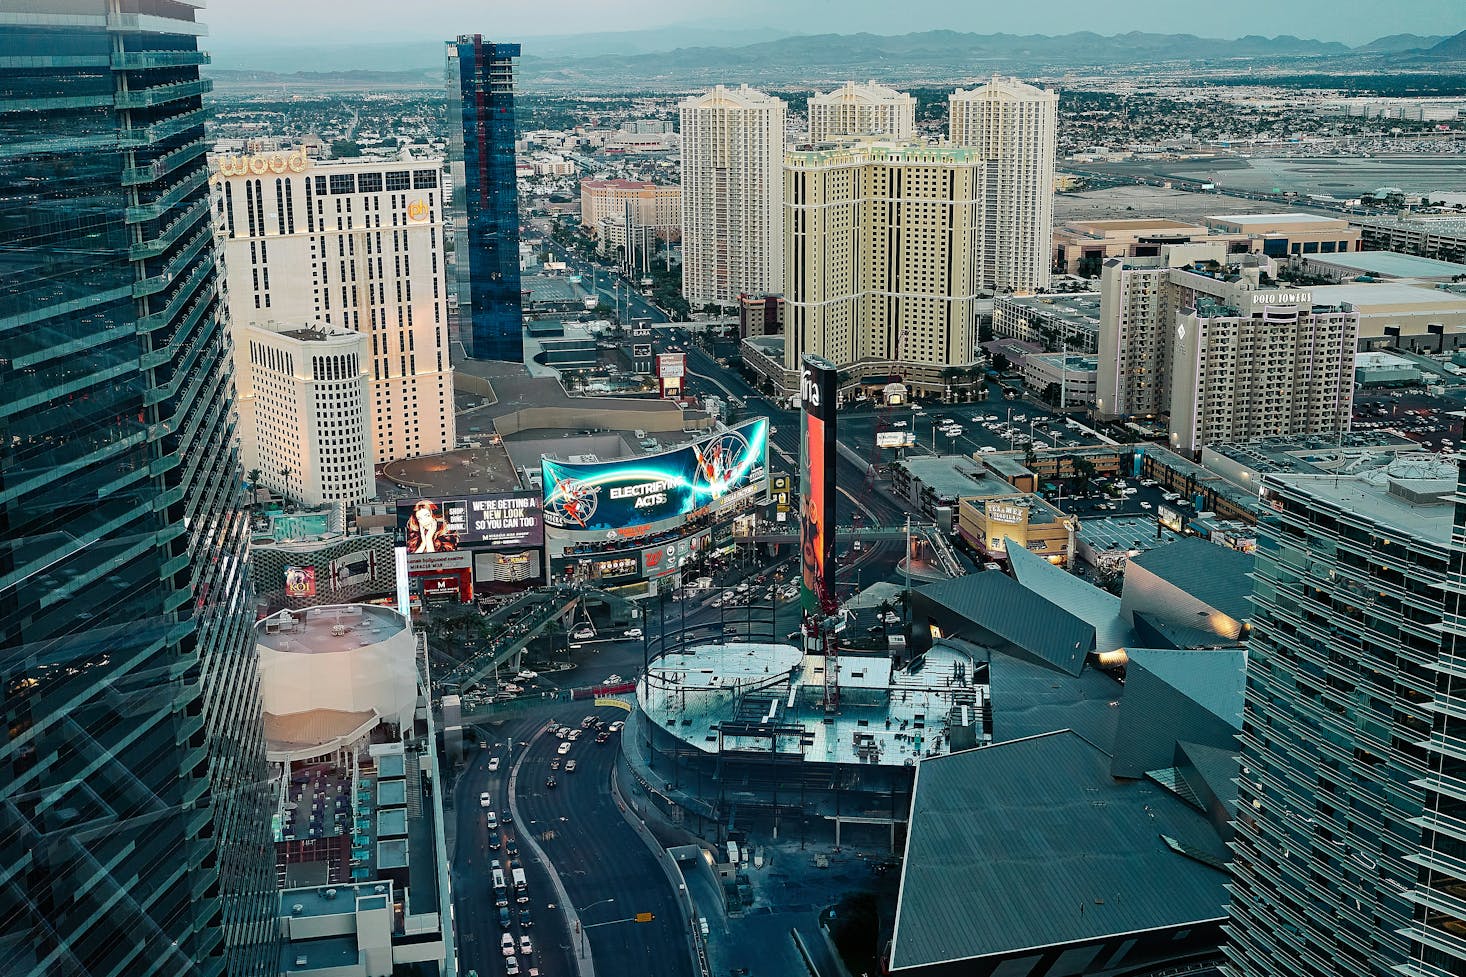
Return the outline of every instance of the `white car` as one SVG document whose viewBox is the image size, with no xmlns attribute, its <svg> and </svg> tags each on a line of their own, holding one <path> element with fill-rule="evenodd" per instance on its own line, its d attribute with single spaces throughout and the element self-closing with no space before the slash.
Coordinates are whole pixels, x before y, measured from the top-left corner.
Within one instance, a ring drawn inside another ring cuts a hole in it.
<svg viewBox="0 0 1466 977">
<path fill-rule="evenodd" d="M 907 426 L 907 422 L 904 420 L 897 420 L 893 422 L 893 427 L 900 428 L 904 428 Z"/>
<path fill-rule="evenodd" d="M 568 741 L 561 743 L 557 749 L 557 754 L 562 756 L 568 753 L 572 747 L 572 743 Z"/>
<path fill-rule="evenodd" d="M 1142 501 L 1139 503 L 1141 508 L 1148 510 L 1152 509 L 1152 504 L 1146 501 Z"/>
<path fill-rule="evenodd" d="M 532 946 L 530 938 L 526 935 L 521 935 L 519 939 L 519 953 L 527 957 L 532 955 Z"/>
<path fill-rule="evenodd" d="M 490 792 L 481 792 L 479 800 L 481 807 L 485 809 L 489 808 L 492 802 Z"/>
<path fill-rule="evenodd" d="M 505 960 L 505 969 L 506 977 L 518 977 L 521 971 L 518 962 L 514 956 L 508 956 Z"/>
<path fill-rule="evenodd" d="M 643 637 L 643 629 L 633 627 L 628 629 L 624 632 L 623 637 L 629 639 L 638 639 Z"/>
<path fill-rule="evenodd" d="M 620 721 L 617 721 L 610 724 L 607 731 L 614 733 L 619 732 L 624 726 L 624 722 Z"/>
<path fill-rule="evenodd" d="M 489 810 L 486 816 L 486 824 L 488 829 L 496 829 L 499 825 L 498 817 L 495 811 Z M 487 796 L 486 794 L 481 796 L 481 802 L 483 797 Z"/>
<path fill-rule="evenodd" d="M 572 638 L 576 640 L 585 640 L 593 638 L 595 635 L 594 629 L 587 627 L 583 627 L 575 630 L 572 634 Z"/>
<path fill-rule="evenodd" d="M 510 933 L 506 932 L 501 935 L 501 952 L 504 957 L 513 957 L 516 950 L 514 938 Z"/>
<path fill-rule="evenodd" d="M 489 772 L 496 772 L 499 770 L 500 758 L 496 756 L 490 758 L 488 765 Z"/>
</svg>

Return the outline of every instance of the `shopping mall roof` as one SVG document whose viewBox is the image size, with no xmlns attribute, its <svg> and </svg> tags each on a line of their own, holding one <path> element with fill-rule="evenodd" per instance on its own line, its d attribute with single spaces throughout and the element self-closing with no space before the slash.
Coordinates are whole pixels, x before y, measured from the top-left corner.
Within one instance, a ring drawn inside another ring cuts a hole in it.
<svg viewBox="0 0 1466 977">
<path fill-rule="evenodd" d="M 1110 776 L 1108 756 L 1071 731 L 1062 731 L 923 761 L 918 767 L 891 956 L 893 970 L 987 957 L 1219 920 L 1225 917 L 1227 873 L 1212 866 L 1228 859 L 1228 851 L 1204 815 L 1150 780 L 1118 781 Z M 1201 854 L 1199 858 L 1180 854 L 1177 847 Z"/>
<path fill-rule="evenodd" d="M 1173 766 L 1176 743 L 1185 741 L 1225 750 L 1236 750 L 1235 734 L 1241 727 L 1247 653 L 1240 649 L 1202 650 L 1130 649 L 1124 694 L 1120 702 L 1117 731 L 1113 741 L 1111 771 L 1114 776 L 1136 778 L 1154 770 Z"/>
<path fill-rule="evenodd" d="M 1180 539 L 1130 558 L 1129 562 L 1146 570 L 1183 592 L 1239 622 L 1249 621 L 1252 616 L 1252 577 L 1254 556 L 1192 536 Z"/>
<path fill-rule="evenodd" d="M 1088 667 L 1077 676 L 1059 675 L 1052 668 L 999 652 L 992 652 L 989 663 L 990 707 L 993 719 L 993 738 L 995 742 L 1019 740 L 1067 728 L 1108 754 L 1116 737 L 1120 700 L 1125 687 L 1108 673 Z"/>
<path fill-rule="evenodd" d="M 914 593 L 919 605 L 925 604 L 941 621 L 945 632 L 988 647 L 1006 646 L 1068 674 L 1078 675 L 1095 644 L 1095 628 L 1088 622 L 1058 606 L 1001 572 L 983 571 L 920 588 Z"/>
<path fill-rule="evenodd" d="M 1072 574 L 1025 548 L 1011 547 L 1008 552 L 1014 578 L 1023 585 L 1057 606 L 1092 625 L 1096 631 L 1095 650 L 1104 653 L 1134 642 L 1131 630 L 1122 615 L 1120 598 Z"/>
</svg>

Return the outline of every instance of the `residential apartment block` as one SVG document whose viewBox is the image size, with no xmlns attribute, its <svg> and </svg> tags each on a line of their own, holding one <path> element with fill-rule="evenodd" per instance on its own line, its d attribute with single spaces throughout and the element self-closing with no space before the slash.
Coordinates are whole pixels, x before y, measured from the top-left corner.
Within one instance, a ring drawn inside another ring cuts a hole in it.
<svg viewBox="0 0 1466 977">
<path fill-rule="evenodd" d="M 221 157 L 217 162 L 215 202 L 227 263 L 231 317 L 236 326 L 274 322 L 326 330 L 350 329 L 367 337 L 365 369 L 370 381 L 368 437 L 375 464 L 451 450 L 456 440 L 448 340 L 448 284 L 443 256 L 444 210 L 440 160 L 416 158 L 406 152 L 399 160 L 316 163 L 299 150 L 279 155 L 280 169 L 271 169 L 272 157 Z M 236 357 L 241 372 L 249 367 L 248 358 Z M 264 159 L 264 173 L 257 172 L 254 161 Z"/>
<path fill-rule="evenodd" d="M 949 368 L 970 368 L 976 360 L 977 270 L 981 261 L 981 227 L 988 164 L 970 148 L 870 145 L 852 148 L 788 153 L 784 170 L 784 212 L 786 268 L 784 368 L 793 371 L 804 353 L 814 353 L 864 376 L 900 373 L 907 384 L 929 393 L 943 394 L 952 381 Z"/>
<path fill-rule="evenodd" d="M 1170 447 L 1185 456 L 1195 455 L 1206 442 L 1240 441 L 1301 434 L 1343 434 L 1351 421 L 1359 316 L 1349 307 L 1316 305 L 1308 292 L 1241 290 L 1222 301 L 1199 293 L 1177 314 L 1169 402 Z"/>
<path fill-rule="evenodd" d="M 351 506 L 376 496 L 369 425 L 370 397 L 367 367 L 370 358 L 367 335 L 343 328 L 287 328 L 267 323 L 233 326 L 236 387 L 242 465 L 246 473 L 259 469 L 258 484 L 306 506 L 340 502 Z"/>
<path fill-rule="evenodd" d="M 949 142 L 972 149 L 986 164 L 983 236 L 985 245 L 978 271 L 978 286 L 997 292 L 1033 291 L 1048 284 L 1050 277 L 1058 93 L 1033 87 L 1015 79 L 994 77 L 989 83 L 972 90 L 959 90 L 949 96 Z"/>
<path fill-rule="evenodd" d="M 1111 259 L 1103 267 L 1096 411 L 1101 417 L 1169 417 L 1172 449 L 1189 456 L 1210 441 L 1233 441 L 1292 434 L 1337 433 L 1347 430 L 1351 413 L 1355 354 L 1359 335 L 1359 314 L 1348 304 L 1317 300 L 1311 291 L 1265 286 L 1257 260 L 1229 264 L 1223 243 L 1164 246 L 1157 258 Z"/>
<path fill-rule="evenodd" d="M 679 103 L 681 146 L 681 196 L 683 295 L 693 304 L 736 305 L 739 295 L 783 292 L 784 238 L 780 192 L 786 103 L 745 85 L 735 89 L 719 85 L 703 95 L 689 97 Z"/>
<path fill-rule="evenodd" d="M 815 145 L 858 137 L 879 137 L 901 142 L 908 142 L 915 137 L 916 99 L 912 96 L 873 82 L 858 84 L 852 81 L 827 93 L 816 93 L 808 99 L 807 108 L 811 143 Z"/>
</svg>

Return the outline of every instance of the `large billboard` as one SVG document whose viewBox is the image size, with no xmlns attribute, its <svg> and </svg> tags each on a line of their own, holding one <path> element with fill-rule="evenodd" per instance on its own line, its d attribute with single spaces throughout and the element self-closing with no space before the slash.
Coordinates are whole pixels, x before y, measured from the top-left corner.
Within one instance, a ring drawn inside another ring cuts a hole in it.
<svg viewBox="0 0 1466 977">
<path fill-rule="evenodd" d="M 530 491 L 401 500 L 397 503 L 398 530 L 406 546 L 410 561 L 419 556 L 452 551 L 471 546 L 483 548 L 537 546 L 543 543 L 543 524 L 539 495 Z"/>
<path fill-rule="evenodd" d="M 316 572 L 313 566 L 292 566 L 286 566 L 284 577 L 284 595 L 289 598 L 304 598 L 316 596 Z"/>
<path fill-rule="evenodd" d="M 767 478 L 768 420 L 759 418 L 660 454 L 620 461 L 579 463 L 543 460 L 544 522 L 551 527 L 574 531 L 622 534 L 671 518 L 691 518 L 716 510 L 743 498 L 744 490 L 759 490 Z"/>
<path fill-rule="evenodd" d="M 801 521 L 800 529 L 802 564 L 801 604 L 807 614 L 824 613 L 833 597 L 834 567 L 835 468 L 836 418 L 838 371 L 831 362 L 806 353 L 801 360 L 800 398 L 803 411 L 801 429 L 801 457 L 802 467 L 800 511 Z"/>
</svg>

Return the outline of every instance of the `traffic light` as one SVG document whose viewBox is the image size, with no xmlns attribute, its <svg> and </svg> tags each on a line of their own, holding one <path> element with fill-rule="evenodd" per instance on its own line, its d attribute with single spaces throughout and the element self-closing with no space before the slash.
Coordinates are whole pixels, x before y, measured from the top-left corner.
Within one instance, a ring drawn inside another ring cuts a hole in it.
<svg viewBox="0 0 1466 977">
<path fill-rule="evenodd" d="M 649 912 L 640 912 L 635 915 L 634 921 L 638 923 L 643 923 L 653 921 L 655 917 L 653 913 Z"/>
</svg>

